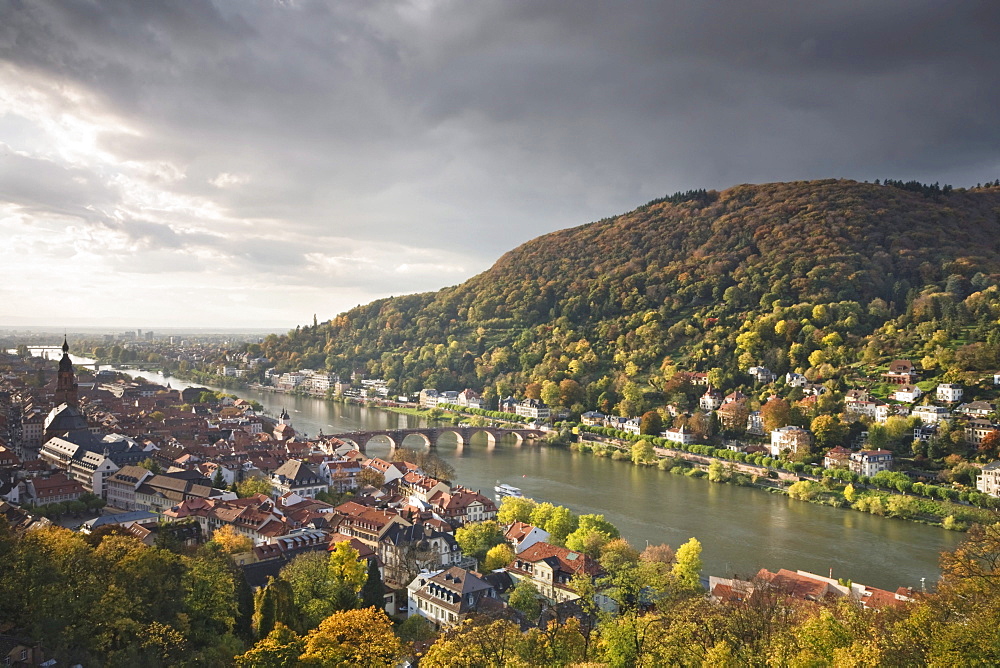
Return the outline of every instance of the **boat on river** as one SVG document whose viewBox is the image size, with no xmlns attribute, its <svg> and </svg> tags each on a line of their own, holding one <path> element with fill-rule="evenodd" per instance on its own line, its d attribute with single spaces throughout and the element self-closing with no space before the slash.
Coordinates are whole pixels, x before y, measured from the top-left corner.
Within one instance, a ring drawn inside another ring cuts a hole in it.
<svg viewBox="0 0 1000 668">
<path fill-rule="evenodd" d="M 502 501 L 503 498 L 508 497 L 523 498 L 522 490 L 509 484 L 498 482 L 494 488 L 496 495 L 496 499 L 498 503 Z"/>
</svg>

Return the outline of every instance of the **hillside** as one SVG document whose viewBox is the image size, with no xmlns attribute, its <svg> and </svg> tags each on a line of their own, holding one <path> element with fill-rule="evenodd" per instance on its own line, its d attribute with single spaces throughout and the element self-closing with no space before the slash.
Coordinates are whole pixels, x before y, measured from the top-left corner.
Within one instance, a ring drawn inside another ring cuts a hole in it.
<svg viewBox="0 0 1000 668">
<path fill-rule="evenodd" d="M 614 403 L 628 393 L 659 391 L 676 369 L 702 370 L 733 378 L 752 364 L 764 364 L 779 372 L 892 354 L 896 341 L 881 329 L 889 321 L 902 330 L 923 322 L 955 331 L 979 324 L 967 342 L 988 338 L 987 325 L 996 323 L 997 283 L 1000 278 L 1000 187 L 971 190 L 826 180 L 739 186 L 720 192 L 695 191 L 652 202 L 619 216 L 541 236 L 503 255 L 492 268 L 460 285 L 434 292 L 379 300 L 351 310 L 325 322 L 266 339 L 261 350 L 281 368 L 327 368 L 345 374 L 357 369 L 390 381 L 398 391 L 412 392 L 426 386 L 442 389 L 487 388 L 492 394 L 523 390 L 528 382 L 574 380 L 563 403 L 587 406 Z"/>
</svg>

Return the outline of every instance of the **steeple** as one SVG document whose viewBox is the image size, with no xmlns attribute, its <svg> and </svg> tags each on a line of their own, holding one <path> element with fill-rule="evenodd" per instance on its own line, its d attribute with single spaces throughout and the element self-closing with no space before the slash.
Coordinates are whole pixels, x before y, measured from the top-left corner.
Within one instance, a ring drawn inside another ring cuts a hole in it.
<svg viewBox="0 0 1000 668">
<path fill-rule="evenodd" d="M 69 347 L 67 339 L 64 334 L 64 342 L 62 346 L 63 354 L 58 366 L 57 388 L 54 396 L 56 406 L 66 403 L 73 406 L 77 406 L 78 402 L 78 385 L 75 378 L 75 374 L 72 361 L 69 355 Z"/>
</svg>

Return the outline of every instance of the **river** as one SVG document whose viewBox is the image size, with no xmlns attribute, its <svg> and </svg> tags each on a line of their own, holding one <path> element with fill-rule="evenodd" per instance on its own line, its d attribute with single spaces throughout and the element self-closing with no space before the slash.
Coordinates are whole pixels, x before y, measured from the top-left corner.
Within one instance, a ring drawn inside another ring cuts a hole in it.
<svg viewBox="0 0 1000 668">
<path fill-rule="evenodd" d="M 703 544 L 704 575 L 749 575 L 761 568 L 801 570 L 837 577 L 892 590 L 900 586 L 919 588 L 923 577 L 930 588 L 939 577 L 938 554 L 954 547 L 962 540 L 962 534 L 920 524 L 802 502 L 757 490 L 696 479 L 553 447 L 526 444 L 519 446 L 505 440 L 491 450 L 482 436 L 461 448 L 446 435 L 438 446 L 438 453 L 455 467 L 458 482 L 491 496 L 496 481 L 508 482 L 521 488 L 527 496 L 567 507 L 577 513 L 602 513 L 640 550 L 647 544 L 667 543 L 675 548 L 693 536 Z M 230 391 L 245 398 L 258 400 L 271 415 L 287 409 L 297 430 L 310 434 L 427 426 L 422 419 L 375 409 L 260 391 Z M 192 384 L 150 372 L 129 372 L 178 389 Z M 389 446 L 373 444 L 367 449 L 372 456 L 387 456 Z M 418 436 L 405 441 L 404 447 L 423 447 Z"/>
</svg>

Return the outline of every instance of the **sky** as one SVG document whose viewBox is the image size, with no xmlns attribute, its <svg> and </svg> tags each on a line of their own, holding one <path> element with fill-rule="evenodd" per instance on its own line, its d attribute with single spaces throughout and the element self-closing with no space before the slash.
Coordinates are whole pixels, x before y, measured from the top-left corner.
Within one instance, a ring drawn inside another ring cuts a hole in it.
<svg viewBox="0 0 1000 668">
<path fill-rule="evenodd" d="M 999 2 L 881 1 L 790 2 L 515 0 L 160 1 L 0 0 L 0 326 L 217 327 L 292 328 L 378 298 L 454 285 L 490 267 L 501 254 L 541 234 L 614 215 L 678 190 L 817 178 L 889 178 L 969 185 L 1000 177 Z"/>
</svg>

